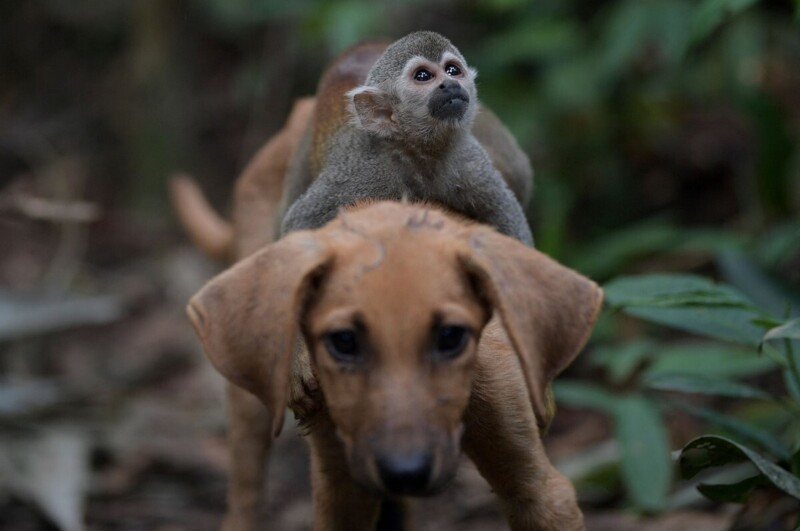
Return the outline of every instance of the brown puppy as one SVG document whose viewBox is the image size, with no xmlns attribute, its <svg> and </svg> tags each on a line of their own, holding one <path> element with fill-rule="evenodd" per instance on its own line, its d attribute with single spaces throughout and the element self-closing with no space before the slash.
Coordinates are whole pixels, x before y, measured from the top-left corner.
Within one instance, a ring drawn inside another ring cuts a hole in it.
<svg viewBox="0 0 800 531">
<path fill-rule="evenodd" d="M 306 419 L 311 438 L 315 529 L 373 529 L 383 496 L 421 495 L 437 490 L 454 474 L 462 446 L 501 499 L 512 529 L 582 529 L 582 519 L 570 483 L 553 468 L 542 449 L 538 424 L 546 425 L 552 413 L 547 396 L 550 380 L 572 361 L 586 341 L 603 297 L 596 284 L 509 237 L 425 207 L 387 202 L 348 211 L 320 230 L 297 232 L 259 251 L 209 282 L 190 302 L 189 313 L 212 363 L 234 384 L 252 392 L 266 405 L 275 432 L 280 430 L 290 391 L 291 368 L 296 335 L 303 333 L 327 407 Z"/>
</svg>

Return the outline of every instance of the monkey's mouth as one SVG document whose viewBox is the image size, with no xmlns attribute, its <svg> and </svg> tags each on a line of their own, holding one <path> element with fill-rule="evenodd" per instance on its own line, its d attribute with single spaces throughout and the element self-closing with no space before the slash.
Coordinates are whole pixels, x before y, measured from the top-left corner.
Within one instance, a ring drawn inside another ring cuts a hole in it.
<svg viewBox="0 0 800 531">
<path fill-rule="evenodd" d="M 469 105 L 469 97 L 467 93 L 463 91 L 454 93 L 444 94 L 438 98 L 432 98 L 429 107 L 430 112 L 433 117 L 440 120 L 449 120 L 456 121 L 463 118 Z"/>
</svg>

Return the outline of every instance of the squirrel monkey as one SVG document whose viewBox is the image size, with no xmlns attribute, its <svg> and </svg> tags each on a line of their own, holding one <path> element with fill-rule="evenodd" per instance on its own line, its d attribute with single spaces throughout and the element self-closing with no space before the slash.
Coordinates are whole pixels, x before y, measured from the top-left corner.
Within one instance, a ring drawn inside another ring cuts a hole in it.
<svg viewBox="0 0 800 531">
<path fill-rule="evenodd" d="M 533 239 L 520 202 L 525 202 L 530 191 L 532 172 L 527 158 L 501 123 L 478 103 L 475 83 L 476 71 L 470 68 L 457 48 L 441 35 L 426 31 L 413 33 L 385 47 L 377 43 L 361 44 L 344 53 L 325 73 L 319 87 L 317 107 L 306 134 L 289 167 L 281 208 L 281 235 L 296 230 L 318 228 L 334 218 L 341 208 L 366 199 L 404 199 L 436 203 L 476 221 L 492 226 L 532 247 Z M 505 170 L 506 181 L 499 171 L 501 167 Z M 517 197 L 508 184 L 514 185 Z"/>
</svg>

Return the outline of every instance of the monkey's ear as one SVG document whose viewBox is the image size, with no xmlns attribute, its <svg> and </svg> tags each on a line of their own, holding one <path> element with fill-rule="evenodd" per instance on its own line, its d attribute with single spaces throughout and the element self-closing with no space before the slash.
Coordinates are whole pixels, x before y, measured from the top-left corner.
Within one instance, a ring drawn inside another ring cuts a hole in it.
<svg viewBox="0 0 800 531">
<path fill-rule="evenodd" d="M 351 111 L 358 126 L 365 130 L 384 136 L 391 136 L 396 130 L 396 124 L 394 112 L 388 96 L 384 91 L 371 86 L 360 86 L 346 93 L 351 103 Z"/>
<path fill-rule="evenodd" d="M 550 386 L 553 379 L 574 360 L 586 342 L 599 313 L 604 293 L 593 281 L 560 264 L 538 251 L 488 228 L 478 227 L 466 235 L 468 239 L 466 249 L 458 254 L 462 265 L 475 280 L 479 291 L 499 313 L 522 366 L 536 418 L 542 430 L 546 429 L 554 413 L 551 401 Z"/>
<path fill-rule="evenodd" d="M 332 256 L 328 248 L 308 232 L 296 232 L 260 250 L 209 281 L 189 302 L 187 312 L 209 358 L 216 369 L 232 383 L 253 393 L 265 404 L 272 418 L 273 432 L 277 435 L 280 431 L 289 394 L 289 384 L 294 343 L 298 331 L 301 308 L 316 272 L 320 271 Z"/>
</svg>

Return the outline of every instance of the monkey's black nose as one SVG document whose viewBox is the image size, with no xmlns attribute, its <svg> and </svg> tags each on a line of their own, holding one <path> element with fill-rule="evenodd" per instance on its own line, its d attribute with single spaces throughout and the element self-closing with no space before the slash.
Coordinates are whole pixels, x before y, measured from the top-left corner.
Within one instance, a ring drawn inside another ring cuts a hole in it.
<svg viewBox="0 0 800 531">
<path fill-rule="evenodd" d="M 465 89 L 455 80 L 446 80 L 439 85 L 439 89 L 434 91 L 431 95 L 428 104 L 430 115 L 440 120 L 459 120 L 464 116 L 469 105 L 469 95 Z"/>
<path fill-rule="evenodd" d="M 446 80 L 440 84 L 439 89 L 444 91 L 457 92 L 461 90 L 461 86 L 459 82 L 454 80 Z"/>
<path fill-rule="evenodd" d="M 433 463 L 432 455 L 427 452 L 417 452 L 403 455 L 388 455 L 377 458 L 376 463 L 380 478 L 387 491 L 399 495 L 418 495 L 424 493 L 430 481 Z"/>
</svg>

